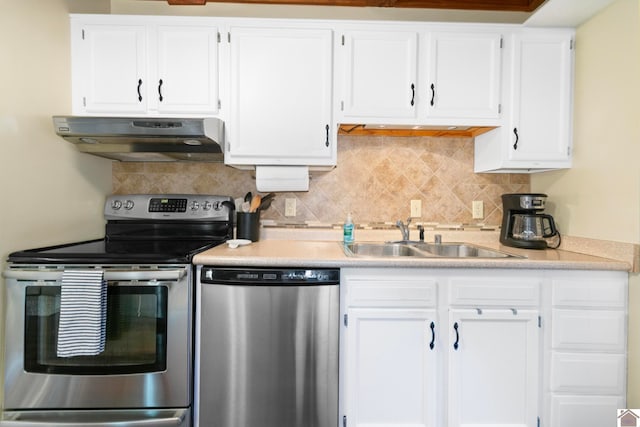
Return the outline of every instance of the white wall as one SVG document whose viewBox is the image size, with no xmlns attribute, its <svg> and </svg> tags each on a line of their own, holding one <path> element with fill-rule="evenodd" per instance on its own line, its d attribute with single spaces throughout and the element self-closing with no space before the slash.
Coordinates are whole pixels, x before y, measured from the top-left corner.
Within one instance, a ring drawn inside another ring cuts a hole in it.
<svg viewBox="0 0 640 427">
<path fill-rule="evenodd" d="M 51 118 L 53 114 L 67 114 L 71 113 L 70 94 L 70 60 L 68 15 L 70 11 L 84 12 L 93 10 L 108 11 L 108 2 L 79 0 L 68 2 L 64 0 L 2 0 L 0 15 L 0 267 L 2 270 L 7 255 L 14 250 L 103 236 L 102 210 L 105 195 L 111 193 L 111 162 L 76 152 L 74 148 L 54 134 Z M 3 311 L 4 283 L 0 277 L 0 319 Z M 0 343 L 4 336 L 4 328 L 0 321 Z"/>
<path fill-rule="evenodd" d="M 640 0 L 617 0 L 613 4 L 579 27 L 576 38 L 576 72 L 574 126 L 574 166 L 571 170 L 534 175 L 531 182 L 532 191 L 547 193 L 560 230 L 567 235 L 634 243 L 640 243 L 640 108 L 637 103 L 640 98 Z M 640 276 L 631 274 L 630 286 L 628 408 L 640 408 Z"/>
</svg>

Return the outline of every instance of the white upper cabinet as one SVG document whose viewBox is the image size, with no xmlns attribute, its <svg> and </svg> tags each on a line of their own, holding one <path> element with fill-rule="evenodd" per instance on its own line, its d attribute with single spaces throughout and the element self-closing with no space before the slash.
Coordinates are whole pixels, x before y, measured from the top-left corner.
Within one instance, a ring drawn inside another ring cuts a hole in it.
<svg viewBox="0 0 640 427">
<path fill-rule="evenodd" d="M 436 32 L 431 34 L 430 77 L 428 92 L 428 115 L 432 117 L 457 119 L 464 118 L 475 118 L 496 119 L 500 117 L 501 50 L 502 34 L 493 32 L 486 33 L 454 32 Z"/>
<path fill-rule="evenodd" d="M 147 44 L 146 29 L 145 25 L 117 24 L 86 24 L 75 21 L 72 30 L 73 90 L 73 114 L 112 112 L 117 113 L 146 113 L 148 99 L 146 91 L 147 82 Z"/>
<path fill-rule="evenodd" d="M 151 51 L 158 55 L 155 62 L 157 66 L 150 69 L 158 73 L 151 78 L 149 88 L 151 92 L 157 86 L 157 94 L 149 93 L 150 97 L 155 99 L 158 112 L 167 114 L 174 113 L 189 113 L 216 114 L 218 109 L 218 28 L 209 26 L 185 26 L 161 25 L 156 28 L 157 47 Z"/>
<path fill-rule="evenodd" d="M 136 115 L 183 115 L 187 114 L 214 115 L 218 113 L 218 30 L 215 26 L 177 20 L 171 18 L 151 19 L 98 15 L 92 18 L 72 19 L 73 114 Z"/>
<path fill-rule="evenodd" d="M 333 31 L 325 28 L 278 27 L 273 25 L 268 27 L 258 26 L 251 27 L 235 26 L 230 28 L 230 114 L 228 124 L 228 138 L 224 162 L 233 165 L 335 165 L 336 150 L 335 139 L 336 130 L 332 120 L 332 73 Z"/>
<path fill-rule="evenodd" d="M 497 30 L 479 30 L 474 27 L 452 25 L 445 31 L 440 27 L 421 26 L 415 27 L 401 26 L 352 29 L 347 28 L 343 33 L 338 59 L 337 85 L 340 96 L 339 122 L 361 124 L 444 125 L 450 124 L 487 125 L 497 124 L 500 116 L 501 48 L 501 32 Z"/>
<path fill-rule="evenodd" d="M 502 127 L 477 137 L 475 144 L 475 172 L 527 172 L 571 167 L 574 52 L 573 47 L 574 30 L 548 29 L 523 29 L 513 34 L 507 42 L 510 56 L 507 91 L 510 95 L 505 106 L 507 113 Z"/>
<path fill-rule="evenodd" d="M 344 65 L 342 69 L 344 86 L 342 105 L 343 116 L 347 121 L 351 117 L 358 122 L 363 119 L 383 120 L 390 118 L 415 119 L 417 115 L 416 100 L 418 59 L 418 33 L 414 31 L 346 31 L 342 39 L 342 49 L 344 56 Z"/>
</svg>

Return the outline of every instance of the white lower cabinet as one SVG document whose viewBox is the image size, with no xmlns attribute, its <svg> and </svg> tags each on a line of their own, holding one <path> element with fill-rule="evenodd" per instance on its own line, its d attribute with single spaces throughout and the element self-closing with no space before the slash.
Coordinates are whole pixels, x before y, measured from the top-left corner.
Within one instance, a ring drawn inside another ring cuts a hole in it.
<svg viewBox="0 0 640 427">
<path fill-rule="evenodd" d="M 431 349 L 430 325 L 435 325 L 435 310 L 429 310 L 380 308 L 376 309 L 362 308 L 348 309 L 348 326 L 349 330 L 347 346 L 353 352 L 347 360 L 347 390 L 349 413 L 349 426 L 375 426 L 437 427 L 435 416 L 437 395 L 435 390 L 437 369 L 437 363 L 434 349 Z"/>
<path fill-rule="evenodd" d="M 616 424 L 616 408 L 625 408 L 626 380 L 626 340 L 627 272 L 472 269 L 350 269 L 342 269 L 341 300 L 343 315 L 341 369 L 341 425 L 345 427 L 597 427 Z"/>
<path fill-rule="evenodd" d="M 464 310 L 456 309 L 450 311 L 449 321 L 452 344 L 448 348 L 449 369 L 448 384 L 449 390 L 448 425 L 458 427 L 483 425 L 513 427 L 533 427 L 537 426 L 539 390 L 538 380 L 539 362 L 539 341 L 538 312 L 533 310 L 501 309 Z"/>
<path fill-rule="evenodd" d="M 561 427 L 596 427 L 616 425 L 616 410 L 626 407 L 627 304 L 628 275 L 623 272 L 558 272 L 551 281 L 550 300 L 551 333 L 548 342 L 550 358 L 548 368 L 549 384 L 545 399 L 548 403 L 550 425 Z"/>
</svg>

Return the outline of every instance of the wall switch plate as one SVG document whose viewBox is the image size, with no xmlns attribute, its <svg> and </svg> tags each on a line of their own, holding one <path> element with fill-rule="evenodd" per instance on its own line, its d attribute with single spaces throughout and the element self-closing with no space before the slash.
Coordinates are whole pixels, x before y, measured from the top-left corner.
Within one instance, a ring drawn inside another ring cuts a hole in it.
<svg viewBox="0 0 640 427">
<path fill-rule="evenodd" d="M 410 205 L 410 216 L 413 218 L 418 218 L 422 217 L 422 213 L 421 211 L 422 205 L 421 200 L 411 200 Z"/>
<path fill-rule="evenodd" d="M 285 201 L 285 216 L 290 217 L 296 216 L 296 199 L 294 198 L 286 198 Z"/>
<path fill-rule="evenodd" d="M 483 201 L 473 201 L 472 204 L 472 218 L 475 219 L 483 219 L 484 217 Z"/>
</svg>

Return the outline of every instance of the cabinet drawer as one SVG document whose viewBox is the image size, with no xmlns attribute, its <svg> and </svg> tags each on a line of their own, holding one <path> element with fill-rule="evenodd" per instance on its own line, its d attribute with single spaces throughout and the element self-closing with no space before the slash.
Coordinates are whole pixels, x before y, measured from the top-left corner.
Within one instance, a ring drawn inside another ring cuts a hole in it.
<svg viewBox="0 0 640 427">
<path fill-rule="evenodd" d="M 558 427 L 594 427 L 613 426 L 616 422 L 617 408 L 625 408 L 625 402 L 624 398 L 612 396 L 568 396 L 553 396 L 551 400 L 551 422 L 546 425 Z"/>
<path fill-rule="evenodd" d="M 413 280 L 386 280 L 352 279 L 347 281 L 347 305 L 351 307 L 434 307 L 437 302 L 437 281 Z"/>
<path fill-rule="evenodd" d="M 621 354 L 554 353 L 552 357 L 551 374 L 551 391 L 556 392 L 594 394 L 614 394 L 621 395 L 625 393 L 626 370 L 625 356 Z"/>
<path fill-rule="evenodd" d="M 599 351 L 614 351 L 621 352 L 625 351 L 626 333 L 626 317 L 624 311 L 614 311 L 572 310 L 554 309 L 552 313 L 552 348 Z"/>
<path fill-rule="evenodd" d="M 627 297 L 627 288 L 626 281 L 599 279 L 586 279 L 554 280 L 552 288 L 552 303 L 556 306 L 601 307 L 624 308 Z"/>
<path fill-rule="evenodd" d="M 526 307 L 537 306 L 539 303 L 539 282 L 536 280 L 523 280 L 519 278 L 481 279 L 452 278 L 450 282 L 449 291 L 449 297 L 451 305 L 458 305 L 478 307 L 491 306 L 520 307 Z"/>
</svg>

